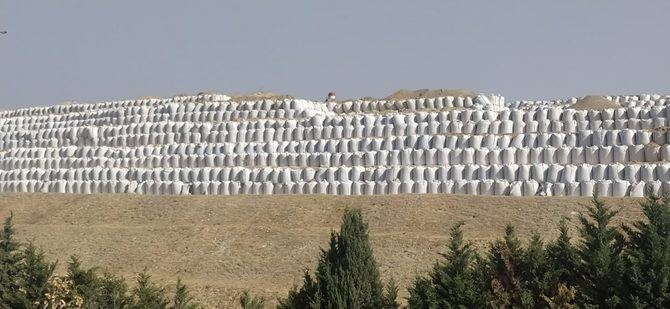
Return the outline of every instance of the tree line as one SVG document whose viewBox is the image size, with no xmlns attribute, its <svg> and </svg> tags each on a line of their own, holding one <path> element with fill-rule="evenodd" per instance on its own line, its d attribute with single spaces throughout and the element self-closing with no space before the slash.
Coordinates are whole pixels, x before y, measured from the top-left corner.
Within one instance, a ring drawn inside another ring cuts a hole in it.
<svg viewBox="0 0 670 309">
<path fill-rule="evenodd" d="M 565 217 L 558 226 L 559 236 L 547 242 L 536 233 L 527 241 L 520 240 L 511 225 L 507 226 L 501 238 L 489 244 L 485 250 L 477 250 L 464 236 L 461 221 L 451 228 L 448 249 L 426 274 L 417 276 L 408 287 L 407 309 L 465 308 L 670 308 L 670 197 L 648 194 L 640 206 L 645 217 L 628 225 L 612 223 L 619 212 L 596 197 L 579 217 L 576 238 L 571 238 Z M 69 261 L 66 274 L 61 276 L 54 273 L 56 264 L 46 260 L 43 252 L 30 243 L 24 244 L 15 240 L 11 215 L 6 219 L 0 235 L 0 308 L 44 308 L 195 309 L 204 307 L 195 302 L 187 287 L 178 279 L 174 289 L 169 289 L 154 281 L 145 273 L 138 274 L 133 288 L 122 278 L 96 268 L 86 269 L 75 256 Z M 314 272 L 305 271 L 301 285 L 293 287 L 285 297 L 277 300 L 279 309 L 326 308 L 400 308 L 397 284 L 392 280 L 382 282 L 369 240 L 368 227 L 359 209 L 345 209 L 340 231 L 331 233 L 329 244 L 322 251 Z M 265 299 L 244 292 L 239 300 L 243 309 L 265 308 L 268 304 Z"/>
</svg>

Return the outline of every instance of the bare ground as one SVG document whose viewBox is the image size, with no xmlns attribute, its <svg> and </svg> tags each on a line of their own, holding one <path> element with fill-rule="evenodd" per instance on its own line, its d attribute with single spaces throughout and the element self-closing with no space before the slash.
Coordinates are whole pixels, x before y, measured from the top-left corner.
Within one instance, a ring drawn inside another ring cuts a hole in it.
<svg viewBox="0 0 670 309">
<path fill-rule="evenodd" d="M 326 246 L 330 232 L 339 226 L 344 207 L 360 207 L 368 223 L 376 258 L 384 280 L 393 277 L 399 282 L 402 297 L 407 296 L 405 288 L 417 274 L 424 274 L 446 249 L 449 230 L 457 221 L 464 221 L 464 236 L 482 247 L 502 234 L 506 223 L 513 223 L 524 239 L 537 230 L 547 241 L 556 237 L 556 227 L 561 217 L 570 217 L 573 231 L 577 216 L 589 202 L 589 198 L 545 197 L 507 197 L 440 195 L 355 196 L 149 196 L 115 195 L 7 194 L 0 194 L 0 215 L 4 217 L 13 212 L 19 239 L 32 241 L 45 250 L 49 258 L 60 260 L 58 272 L 62 272 L 70 254 L 77 254 L 86 266 L 105 266 L 109 271 L 131 279 L 144 268 L 155 278 L 167 284 L 174 284 L 176 277 L 181 277 L 192 289 L 198 299 L 209 307 L 237 308 L 236 297 L 245 289 L 265 297 L 273 304 L 277 297 L 283 297 L 293 285 L 300 284 L 302 271 L 315 266 L 321 248 Z M 642 217 L 637 198 L 607 198 L 606 202 L 622 210 L 617 220 L 628 222 Z"/>
</svg>

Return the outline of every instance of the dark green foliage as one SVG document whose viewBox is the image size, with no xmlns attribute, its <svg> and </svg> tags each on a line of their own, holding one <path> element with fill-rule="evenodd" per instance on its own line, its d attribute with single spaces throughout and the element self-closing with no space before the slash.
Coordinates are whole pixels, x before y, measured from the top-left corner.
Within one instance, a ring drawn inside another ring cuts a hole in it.
<svg viewBox="0 0 670 309">
<path fill-rule="evenodd" d="M 280 299 L 277 308 L 280 309 L 289 309 L 312 308 L 319 308 L 318 295 L 318 287 L 315 280 L 313 280 L 308 271 L 305 270 L 303 286 L 299 290 L 295 287 L 290 291 L 286 299 Z"/>
<path fill-rule="evenodd" d="M 398 309 L 401 305 L 397 302 L 398 292 L 398 288 L 396 284 L 395 280 L 391 279 L 388 283 L 385 288 L 385 292 L 382 297 L 383 297 L 382 302 L 382 308 L 391 309 Z"/>
<path fill-rule="evenodd" d="M 162 309 L 167 308 L 169 301 L 166 295 L 165 288 L 156 283 L 152 282 L 150 276 L 145 273 L 140 273 L 137 278 L 137 285 L 133 290 L 133 301 L 132 308 L 143 309 Z"/>
<path fill-rule="evenodd" d="M 19 250 L 21 245 L 13 239 L 14 231 L 12 221 L 13 215 L 5 219 L 2 231 L 0 231 L 0 307 L 5 308 L 10 308 L 25 307 L 28 302 L 25 294 L 19 292 L 22 286 L 21 277 L 22 270 L 20 264 L 22 259 Z"/>
<path fill-rule="evenodd" d="M 478 277 L 474 269 L 475 262 L 478 256 L 471 244 L 464 242 L 461 227 L 464 223 L 460 222 L 452 228 L 448 254 L 443 254 L 444 262 L 439 262 L 434 266 L 429 279 L 417 278 L 410 289 L 409 308 L 448 308 L 455 307 L 468 308 L 481 306 L 485 305 L 485 299 L 482 295 L 482 286 L 478 281 Z"/>
<path fill-rule="evenodd" d="M 530 292 L 524 288 L 523 283 L 518 274 L 520 268 L 525 265 L 522 265 L 524 252 L 519 239 L 518 239 L 512 226 L 508 225 L 505 231 L 505 237 L 501 240 L 494 242 L 491 246 L 488 259 L 492 271 L 491 290 L 491 296 L 489 299 L 489 306 L 498 308 L 500 307 L 531 308 L 534 306 L 533 298 Z"/>
<path fill-rule="evenodd" d="M 577 298 L 577 303 L 583 306 L 596 306 L 605 308 L 622 306 L 622 298 L 627 292 L 623 286 L 622 275 L 624 271 L 622 253 L 625 244 L 622 233 L 611 224 L 611 220 L 618 213 L 607 206 L 595 195 L 593 201 L 593 207 L 587 207 L 588 216 L 580 215 L 581 226 L 579 230 L 581 241 L 577 249 L 579 260 L 577 268 L 580 275 L 574 279 L 578 291 Z"/>
<path fill-rule="evenodd" d="M 30 242 L 24 249 L 22 255 L 23 262 L 22 263 L 22 283 L 27 299 L 33 303 L 36 302 L 41 302 L 44 298 L 44 292 L 48 282 L 52 276 L 56 267 L 56 263 L 50 263 L 46 262 L 43 251 L 37 248 Z"/>
<path fill-rule="evenodd" d="M 625 266 L 625 283 L 630 292 L 629 296 L 626 300 L 627 307 L 650 308 L 670 308 L 670 200 L 667 196 L 661 197 L 648 194 L 646 200 L 641 205 L 647 221 L 638 221 L 633 224 L 633 228 L 623 226 L 629 241 L 624 262 Z"/>
<path fill-rule="evenodd" d="M 171 309 L 197 309 L 202 307 L 193 301 L 194 300 L 186 286 L 182 283 L 180 279 L 178 279 L 176 284 L 175 291 L 175 295 L 172 303 Z"/>
<path fill-rule="evenodd" d="M 97 309 L 108 308 L 120 309 L 121 308 L 128 308 L 132 303 L 132 299 L 128 294 L 128 287 L 123 279 L 114 277 L 113 275 L 105 273 L 101 278 L 97 272 L 97 268 L 82 269 L 79 259 L 73 256 L 68 265 L 68 277 L 72 280 L 74 289 L 83 298 L 85 308 Z"/>
<path fill-rule="evenodd" d="M 242 309 L 263 309 L 265 301 L 261 298 L 257 297 L 252 297 L 248 291 L 244 291 L 240 297 L 240 304 Z"/>
<path fill-rule="evenodd" d="M 359 209 L 346 209 L 339 234 L 332 232 L 328 250 L 323 250 L 315 274 L 315 280 L 306 275 L 304 287 L 297 291 L 292 291 L 287 299 L 280 301 L 279 308 L 300 308 L 306 305 L 313 308 L 384 308 L 385 304 L 392 305 L 396 302 L 390 300 L 391 295 L 384 295 L 383 288 L 368 237 L 367 226 Z"/>
<path fill-rule="evenodd" d="M 432 281 L 428 278 L 421 277 L 417 277 L 412 284 L 408 288 L 409 295 L 408 302 L 408 308 L 413 309 L 427 309 L 438 308 L 438 304 L 434 286 Z"/>
<path fill-rule="evenodd" d="M 6 218 L 0 236 L 0 308 L 32 308 L 36 302 L 42 301 L 44 297 L 44 290 L 53 273 L 55 267 L 55 263 L 52 264 L 45 261 L 43 252 L 39 250 L 30 244 L 22 248 L 21 244 L 14 239 L 13 218 L 13 214 Z"/>
<path fill-rule="evenodd" d="M 572 245 L 570 236 L 569 236 L 566 218 L 563 218 L 559 223 L 560 235 L 554 242 L 549 243 L 546 248 L 548 261 L 555 277 L 556 283 L 561 283 L 574 282 L 576 267 L 578 262 L 578 258 L 576 248 Z M 553 291 L 553 293 L 558 291 Z"/>
</svg>

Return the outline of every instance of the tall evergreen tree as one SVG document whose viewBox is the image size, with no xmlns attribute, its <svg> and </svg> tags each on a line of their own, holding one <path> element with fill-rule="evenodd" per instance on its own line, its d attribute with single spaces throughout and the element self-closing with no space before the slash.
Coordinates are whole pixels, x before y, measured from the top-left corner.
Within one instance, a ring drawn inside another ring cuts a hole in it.
<svg viewBox="0 0 670 309">
<path fill-rule="evenodd" d="M 181 283 L 181 279 L 178 279 L 176 285 L 174 298 L 170 309 L 198 309 L 202 307 L 199 304 L 195 303 L 193 296 L 191 296 L 189 291 L 185 284 Z"/>
<path fill-rule="evenodd" d="M 435 288 L 431 279 L 419 276 L 418 275 L 408 289 L 409 294 L 408 303 L 408 309 L 433 309 L 438 308 L 438 302 L 437 297 L 435 292 Z"/>
<path fill-rule="evenodd" d="M 81 296 L 84 301 L 84 307 L 88 309 L 101 309 L 105 308 L 114 309 L 119 309 L 126 308 L 132 303 L 132 299 L 128 294 L 128 286 L 124 280 L 107 273 L 102 276 L 99 275 L 97 268 L 84 269 L 77 257 L 72 256 L 68 266 L 68 277 L 72 282 L 77 294 Z"/>
<path fill-rule="evenodd" d="M 490 265 L 491 277 L 493 278 L 491 282 L 491 296 L 489 300 L 489 305 L 493 307 L 531 308 L 535 305 L 531 293 L 524 289 L 523 283 L 520 279 L 518 273 L 523 257 L 524 251 L 520 241 L 517 237 L 513 226 L 507 225 L 505 232 L 505 236 L 502 240 L 498 240 L 492 244 L 489 252 L 488 261 Z"/>
<path fill-rule="evenodd" d="M 166 298 L 165 288 L 156 283 L 152 282 L 150 276 L 145 273 L 140 273 L 137 278 L 137 286 L 133 290 L 134 302 L 131 308 L 136 309 L 166 309 L 170 301 Z"/>
<path fill-rule="evenodd" d="M 648 193 L 645 200 L 641 205 L 646 221 L 639 220 L 633 224 L 633 228 L 624 226 L 624 230 L 628 237 L 628 243 L 625 260 L 625 282 L 631 295 L 626 299 L 626 307 L 649 308 L 670 308 L 670 200 L 667 196 L 661 197 Z"/>
<path fill-rule="evenodd" d="M 607 206 L 595 195 L 593 201 L 593 207 L 587 207 L 588 216 L 580 215 L 581 226 L 579 232 L 582 239 L 577 251 L 579 259 L 577 267 L 580 276 L 576 280 L 578 293 L 577 302 L 583 306 L 596 306 L 604 308 L 622 307 L 622 301 L 621 296 L 627 294 L 623 287 L 622 277 L 623 271 L 622 254 L 624 242 L 623 236 L 617 228 L 611 225 L 611 220 L 618 213 Z"/>
<path fill-rule="evenodd" d="M 519 278 L 523 287 L 529 294 L 535 307 L 539 306 L 544 302 L 543 295 L 552 295 L 552 291 L 557 290 L 558 284 L 556 277 L 557 274 L 553 268 L 548 257 L 547 251 L 542 240 L 538 234 L 534 233 L 527 248 L 525 249 L 517 266 Z"/>
<path fill-rule="evenodd" d="M 22 261 L 21 265 L 22 271 L 22 286 L 27 298 L 31 303 L 42 302 L 44 298 L 44 294 L 50 279 L 53 275 L 54 271 L 56 267 L 56 263 L 50 263 L 46 261 L 43 251 L 37 248 L 30 242 L 23 250 L 22 255 Z"/>
<path fill-rule="evenodd" d="M 328 250 L 322 250 L 321 257 L 315 272 L 315 282 L 307 282 L 313 280 L 307 275 L 305 279 L 305 284 L 299 291 L 290 293 L 289 298 L 280 302 L 280 308 L 297 308 L 295 303 L 290 303 L 291 300 L 309 304 L 312 308 L 383 308 L 385 304 L 390 304 L 389 297 L 385 296 L 377 267 L 369 241 L 367 224 L 363 220 L 360 209 L 347 209 L 344 214 L 341 228 L 339 233 L 332 232 Z"/>
<path fill-rule="evenodd" d="M 571 283 L 575 281 L 575 270 L 578 258 L 576 249 L 573 245 L 570 237 L 566 218 L 562 218 L 559 224 L 560 233 L 558 238 L 554 241 L 548 244 L 546 249 L 547 253 L 547 257 L 555 275 L 556 283 Z M 558 292 L 552 290 L 552 294 Z"/>
</svg>

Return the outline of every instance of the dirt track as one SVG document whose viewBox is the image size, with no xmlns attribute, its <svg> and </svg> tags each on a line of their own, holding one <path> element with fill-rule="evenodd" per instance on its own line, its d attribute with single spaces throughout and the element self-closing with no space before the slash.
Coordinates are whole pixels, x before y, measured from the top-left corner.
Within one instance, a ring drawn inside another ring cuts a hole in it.
<svg viewBox="0 0 670 309">
<path fill-rule="evenodd" d="M 344 207 L 361 207 L 368 223 L 377 261 L 384 279 L 392 277 L 399 281 L 402 297 L 406 295 L 405 287 L 418 274 L 424 273 L 439 257 L 438 253 L 445 252 L 449 229 L 455 222 L 464 221 L 465 237 L 481 246 L 501 235 L 506 223 L 513 223 L 524 238 L 535 230 L 549 240 L 556 235 L 556 226 L 562 216 L 575 218 L 590 198 L 540 197 L 505 197 L 442 195 L 354 196 L 194 196 L 72 195 L 48 194 L 0 194 L 0 214 L 3 218 L 13 211 L 19 238 L 32 241 L 44 248 L 50 258 L 60 260 L 60 272 L 71 254 L 78 254 L 86 266 L 106 266 L 108 270 L 130 279 L 145 268 L 156 278 L 174 284 L 173 278 L 180 277 L 191 287 L 200 301 L 211 307 L 236 308 L 236 296 L 245 288 L 272 301 L 277 297 L 283 297 L 290 287 L 301 282 L 302 269 L 315 267 L 320 248 L 325 246 L 331 230 L 338 228 Z M 619 220 L 627 221 L 640 218 L 639 199 L 625 198 L 608 198 L 607 203 L 621 209 Z"/>
</svg>

